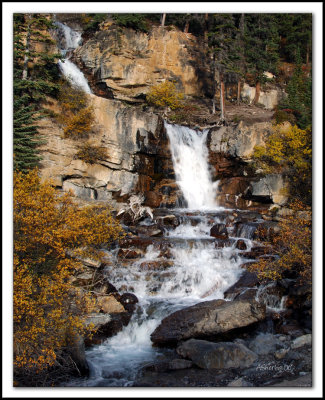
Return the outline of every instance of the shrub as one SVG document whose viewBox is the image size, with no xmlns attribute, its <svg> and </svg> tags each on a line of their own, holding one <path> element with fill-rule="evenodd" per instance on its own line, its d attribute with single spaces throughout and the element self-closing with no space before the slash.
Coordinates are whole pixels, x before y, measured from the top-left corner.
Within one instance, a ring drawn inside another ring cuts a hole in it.
<svg viewBox="0 0 325 400">
<path fill-rule="evenodd" d="M 76 159 L 80 159 L 88 163 L 92 164 L 99 160 L 105 160 L 107 157 L 106 149 L 103 148 L 98 146 L 91 145 L 89 142 L 83 144 L 79 147 L 79 151 L 76 153 L 75 157 Z"/>
<path fill-rule="evenodd" d="M 101 258 L 101 246 L 113 243 L 122 236 L 122 228 L 112 217 L 110 208 L 101 209 L 95 206 L 80 208 L 74 203 L 71 194 L 59 195 L 48 182 L 41 183 L 36 169 L 26 174 L 18 173 L 14 175 L 14 285 L 13 302 L 14 336 L 14 359 L 15 375 L 36 379 L 36 375 L 58 364 L 57 355 L 69 345 L 69 339 L 78 334 L 89 334 L 92 326 L 85 327 L 84 320 L 87 313 L 92 309 L 93 301 L 88 292 L 73 287 L 70 283 L 70 279 L 75 270 L 79 269 L 80 265 L 78 261 L 68 256 L 68 250 L 77 248 L 80 255 Z"/>
<path fill-rule="evenodd" d="M 69 120 L 67 125 L 64 129 L 64 134 L 65 138 L 70 138 L 74 139 L 87 138 L 92 128 L 94 120 L 93 107 L 88 107 L 81 110 Z"/>
<path fill-rule="evenodd" d="M 62 79 L 58 99 L 61 112 L 56 119 L 63 125 L 64 137 L 74 139 L 87 138 L 92 129 L 95 118 L 93 109 L 89 104 L 89 100 L 87 94 L 80 89 L 74 88 L 66 81 Z"/>
<path fill-rule="evenodd" d="M 262 169 L 266 172 L 272 173 L 272 172 L 285 174 L 291 180 L 291 194 L 294 198 L 298 198 L 302 201 L 311 204 L 312 161 L 312 136 L 310 127 L 305 130 L 300 129 L 296 126 L 284 126 L 278 125 L 273 128 L 273 133 L 267 138 L 265 146 L 256 146 L 253 155 L 257 167 Z"/>
<path fill-rule="evenodd" d="M 184 103 L 181 108 L 178 109 L 173 112 L 169 117 L 169 119 L 173 122 L 177 124 L 180 124 L 189 120 L 198 109 L 198 107 L 194 105 Z"/>
<path fill-rule="evenodd" d="M 82 90 L 71 86 L 67 81 L 62 79 L 60 82 L 60 89 L 58 97 L 59 104 L 63 112 L 62 116 L 64 119 L 68 113 L 68 117 L 71 117 L 71 113 L 75 113 L 79 111 L 88 106 L 88 99 L 86 93 Z"/>
<path fill-rule="evenodd" d="M 312 272 L 312 225 L 310 208 L 296 200 L 291 206 L 294 211 L 292 214 L 282 219 L 279 224 L 280 229 L 279 233 L 273 235 L 267 244 L 272 246 L 274 253 L 280 257 L 273 261 L 267 259 L 263 259 L 247 268 L 252 272 L 256 272 L 260 280 L 269 279 L 275 280 L 282 278 L 287 271 L 294 271 L 298 276 L 298 280 L 306 284 L 311 284 Z"/>
<path fill-rule="evenodd" d="M 282 109 L 284 110 L 276 110 L 273 116 L 275 124 L 280 124 L 287 121 L 294 125 L 296 121 L 296 119 L 293 114 L 293 110 L 286 110 Z"/>
<path fill-rule="evenodd" d="M 176 90 L 175 83 L 168 81 L 166 81 L 159 84 L 152 86 L 149 91 L 146 97 L 148 103 L 158 107 L 168 107 L 173 110 L 178 109 L 183 107 L 182 101 L 184 96 Z"/>
</svg>

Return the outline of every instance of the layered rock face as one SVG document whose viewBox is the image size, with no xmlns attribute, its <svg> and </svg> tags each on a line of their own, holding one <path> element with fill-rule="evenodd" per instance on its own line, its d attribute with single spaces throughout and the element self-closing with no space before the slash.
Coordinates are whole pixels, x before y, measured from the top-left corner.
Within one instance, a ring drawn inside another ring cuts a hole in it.
<svg viewBox="0 0 325 400">
<path fill-rule="evenodd" d="M 207 68 L 208 62 L 205 62 L 204 48 L 195 36 L 181 32 L 175 28 L 152 27 L 150 33 L 135 32 L 131 29 L 121 29 L 112 24 L 108 23 L 81 47 L 75 51 L 74 59 L 84 71 L 93 87 L 94 92 L 105 97 L 112 97 L 116 99 L 126 100 L 134 102 L 138 100 L 142 101 L 150 86 L 168 79 L 175 81 L 178 89 L 188 96 L 203 96 L 210 92 L 212 85 Z"/>
<path fill-rule="evenodd" d="M 71 190 L 79 198 L 85 200 L 110 201 L 115 206 L 124 201 L 133 193 L 144 193 L 146 205 L 153 207 L 165 206 L 172 207 L 181 199 L 181 193 L 175 181 L 174 172 L 167 138 L 162 118 L 156 114 L 142 111 L 139 107 L 125 105 L 119 101 L 104 98 L 93 95 L 89 95 L 95 114 L 95 129 L 88 139 L 91 144 L 105 149 L 107 156 L 105 160 L 98 160 L 91 165 L 75 157 L 83 141 L 64 138 L 62 127 L 49 119 L 40 120 L 40 130 L 47 142 L 42 148 L 42 177 L 51 180 L 53 185 L 66 191 Z M 281 175 L 258 176 L 250 165 L 252 153 L 255 145 L 263 144 L 271 131 L 271 123 L 263 122 L 247 126 L 241 122 L 237 125 L 219 127 L 211 129 L 208 138 L 209 160 L 211 167 L 213 180 L 218 180 L 217 199 L 219 204 L 229 207 L 249 208 L 260 207 L 262 203 L 267 207 L 271 204 L 285 205 L 287 198 L 283 190 L 287 184 Z"/>
<path fill-rule="evenodd" d="M 64 138 L 62 128 L 57 124 L 49 119 L 43 119 L 40 123 L 40 130 L 47 142 L 42 148 L 42 177 L 50 179 L 53 185 L 66 191 L 71 189 L 77 197 L 86 200 L 115 200 L 122 201 L 125 196 L 135 192 L 150 192 L 155 184 L 156 175 L 167 180 L 172 169 L 166 136 L 163 127 L 163 120 L 155 114 L 143 112 L 134 107 L 128 107 L 120 102 L 90 95 L 90 99 L 95 113 L 96 128 L 89 138 L 91 144 L 106 149 L 107 158 L 90 164 L 75 158 L 82 141 Z M 163 196 L 158 201 L 162 200 Z"/>
<path fill-rule="evenodd" d="M 281 174 L 258 175 L 252 166 L 252 156 L 255 146 L 265 145 L 265 141 L 272 131 L 272 122 L 262 122 L 251 124 L 246 124 L 241 122 L 236 126 L 224 126 L 211 129 L 208 140 L 209 152 L 209 159 L 210 163 L 213 168 L 213 178 L 219 180 L 218 192 L 217 196 L 219 204 L 228 207 L 250 208 L 257 207 L 262 203 L 267 205 L 274 204 L 281 206 L 287 202 L 288 198 L 286 189 L 288 189 L 288 183 Z"/>
</svg>

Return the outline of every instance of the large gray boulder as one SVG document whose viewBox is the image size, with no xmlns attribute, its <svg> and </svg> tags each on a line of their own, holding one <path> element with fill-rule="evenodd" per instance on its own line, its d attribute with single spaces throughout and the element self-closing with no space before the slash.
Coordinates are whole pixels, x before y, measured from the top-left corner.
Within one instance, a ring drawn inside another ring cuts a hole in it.
<svg viewBox="0 0 325 400">
<path fill-rule="evenodd" d="M 257 355 L 242 344 L 237 343 L 225 342 L 215 343 L 204 340 L 190 339 L 180 345 L 177 349 L 177 353 L 183 357 L 191 359 L 199 368 L 211 369 L 243 368 L 251 366 L 257 358 Z"/>
<path fill-rule="evenodd" d="M 199 338 L 226 333 L 236 328 L 241 328 L 262 320 L 265 318 L 265 305 L 259 304 L 255 300 L 245 301 L 235 301 L 214 300 L 200 303 L 175 312 L 167 317 L 163 319 L 161 323 L 151 335 L 151 340 L 158 345 L 174 344 L 181 340 L 193 338 Z"/>
</svg>

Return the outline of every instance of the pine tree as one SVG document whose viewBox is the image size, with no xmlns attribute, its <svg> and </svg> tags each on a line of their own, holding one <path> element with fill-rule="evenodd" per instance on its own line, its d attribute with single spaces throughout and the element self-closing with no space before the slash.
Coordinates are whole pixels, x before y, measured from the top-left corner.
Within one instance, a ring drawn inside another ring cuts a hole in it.
<svg viewBox="0 0 325 400">
<path fill-rule="evenodd" d="M 297 46 L 298 48 L 299 46 L 302 58 L 308 65 L 311 59 L 312 45 L 312 14 L 299 14 L 277 14 L 276 17 L 280 39 L 280 57 L 288 62 L 295 62 Z"/>
<path fill-rule="evenodd" d="M 258 103 L 261 86 L 265 81 L 264 71 L 269 71 L 272 73 L 277 73 L 277 65 L 279 58 L 278 48 L 279 46 L 279 39 L 277 25 L 275 17 L 273 14 L 245 14 L 245 55 L 247 70 L 248 73 L 252 75 L 256 88 L 256 93 L 254 103 Z"/>
<path fill-rule="evenodd" d="M 210 27 L 208 35 L 209 41 L 209 46 L 212 52 L 212 72 L 214 83 L 218 80 L 219 82 L 220 100 L 221 120 L 225 120 L 225 86 L 226 76 L 230 73 L 237 73 L 237 62 L 239 59 L 238 53 L 236 47 L 236 38 L 237 30 L 235 23 L 234 16 L 231 14 L 214 14 L 211 18 L 210 23 Z M 213 114 L 215 111 L 215 101 L 213 98 Z"/>
<path fill-rule="evenodd" d="M 26 96 L 20 99 L 14 101 L 13 124 L 13 144 L 14 166 L 14 170 L 25 173 L 37 166 L 41 158 L 38 154 L 37 148 L 42 142 L 39 138 L 36 122 L 38 120 L 43 116 L 37 115 L 35 111 L 33 111 L 32 106 L 25 106 Z"/>
<path fill-rule="evenodd" d="M 281 108 L 288 108 L 292 110 L 296 118 L 299 128 L 304 129 L 311 125 L 312 121 L 312 76 L 311 72 L 308 77 L 304 72 L 302 66 L 302 61 L 299 46 L 296 50 L 296 60 L 294 72 L 292 77 L 288 84 L 287 89 L 288 97 L 281 103 Z"/>
<path fill-rule="evenodd" d="M 25 98 L 36 103 L 45 98 L 46 95 L 55 95 L 59 87 L 56 81 L 59 73 L 57 65 L 57 61 L 62 55 L 50 51 L 54 43 L 48 31 L 54 27 L 51 18 L 44 14 L 14 14 L 14 96 L 21 97 L 26 94 Z"/>
</svg>

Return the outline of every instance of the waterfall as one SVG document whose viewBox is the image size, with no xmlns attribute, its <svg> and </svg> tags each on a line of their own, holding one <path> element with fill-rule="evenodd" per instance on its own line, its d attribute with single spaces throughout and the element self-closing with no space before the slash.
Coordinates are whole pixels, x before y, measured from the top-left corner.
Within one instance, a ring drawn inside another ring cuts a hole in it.
<svg viewBox="0 0 325 400">
<path fill-rule="evenodd" d="M 57 28 L 58 43 L 61 53 L 65 58 L 63 61 L 59 60 L 58 64 L 60 69 L 62 73 L 70 82 L 73 86 L 81 89 L 85 92 L 91 94 L 92 92 L 90 88 L 87 80 L 82 72 L 70 59 L 72 51 L 78 47 L 81 43 L 81 33 L 73 30 L 69 26 L 65 25 L 60 22 L 56 21 L 55 24 Z"/>
<path fill-rule="evenodd" d="M 187 207 L 191 209 L 217 209 L 216 197 L 217 182 L 212 182 L 208 162 L 208 150 L 206 144 L 208 131 L 207 129 L 202 132 L 194 130 L 184 126 L 172 125 L 165 122 L 165 126 L 170 143 L 173 163 L 177 183 L 181 190 L 187 203 Z"/>
<path fill-rule="evenodd" d="M 128 325 L 121 331 L 101 344 L 93 346 L 85 351 L 90 370 L 90 375 L 88 379 L 71 382 L 68 386 L 103 386 L 110 387 L 131 386 L 143 366 L 158 359 L 168 359 L 169 355 L 168 350 L 153 347 L 149 336 L 165 317 L 178 310 L 204 301 L 223 298 L 225 290 L 237 281 L 242 272 L 241 266 L 246 260 L 240 256 L 233 241 L 225 247 L 216 245 L 216 239 L 210 236 L 210 228 L 217 223 L 224 223 L 227 211 L 218 207 L 215 198 L 217 183 L 211 180 L 208 163 L 208 152 L 206 144 L 207 130 L 200 132 L 185 127 L 164 123 L 170 142 L 170 146 L 177 183 L 181 189 L 189 209 L 155 209 L 154 220 L 140 222 L 143 227 L 156 224 L 159 218 L 173 213 L 178 222 L 177 226 L 165 225 L 163 237 L 157 238 L 143 237 L 145 244 L 141 246 L 141 237 L 137 237 L 137 245 L 144 253 L 141 258 L 128 260 L 118 256 L 118 251 L 112 251 L 112 257 L 116 259 L 113 265 L 107 265 L 105 271 L 109 280 L 119 292 L 135 293 L 139 301 Z M 126 249 L 132 249 L 132 244 L 125 244 Z M 250 249 L 250 239 L 245 239 L 248 243 Z"/>
</svg>

